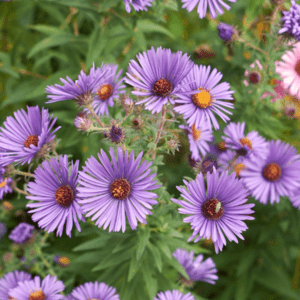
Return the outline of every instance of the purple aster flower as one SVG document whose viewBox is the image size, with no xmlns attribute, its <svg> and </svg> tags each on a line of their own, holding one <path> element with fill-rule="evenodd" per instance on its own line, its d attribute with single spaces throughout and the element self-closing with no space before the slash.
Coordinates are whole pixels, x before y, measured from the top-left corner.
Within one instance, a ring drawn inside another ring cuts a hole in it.
<svg viewBox="0 0 300 300">
<path fill-rule="evenodd" d="M 228 175 L 228 170 L 220 173 L 214 169 L 213 174 L 207 173 L 207 189 L 205 189 L 203 174 L 201 173 L 197 175 L 196 179 L 189 183 L 183 179 L 188 191 L 184 188 L 176 187 L 182 193 L 181 196 L 186 200 L 179 200 L 172 198 L 171 200 L 184 207 L 179 209 L 179 213 L 192 215 L 182 220 L 186 223 L 191 223 L 193 231 L 192 236 L 187 240 L 190 241 L 199 235 L 194 242 L 196 242 L 203 238 L 209 239 L 211 236 L 215 246 L 215 250 L 217 254 L 226 244 L 224 233 L 230 241 L 234 240 L 238 244 L 237 236 L 242 239 L 244 238 L 240 233 L 248 228 L 242 220 L 251 220 L 255 218 L 248 215 L 253 213 L 252 208 L 255 204 L 246 204 L 248 193 L 241 182 L 232 174 Z"/>
<path fill-rule="evenodd" d="M 113 107 L 114 105 L 114 99 L 118 99 L 120 94 L 126 93 L 124 89 L 126 85 L 122 85 L 124 78 L 119 79 L 122 73 L 122 68 L 117 74 L 118 65 L 112 64 L 102 65 L 102 68 L 97 68 L 94 76 L 102 79 L 96 83 L 98 84 L 94 87 L 93 91 L 96 95 L 92 104 L 93 108 L 98 115 L 105 115 L 103 114 L 109 115 L 108 106 Z"/>
<path fill-rule="evenodd" d="M 116 160 L 113 148 L 109 148 L 112 161 L 112 165 L 106 153 L 101 148 L 101 156 L 98 152 L 98 156 L 100 163 L 92 156 L 87 162 L 82 172 L 79 172 L 80 185 L 79 189 L 79 195 L 83 200 L 79 201 L 88 217 L 93 215 L 91 221 L 98 220 L 94 223 L 100 228 L 104 224 L 104 230 L 110 225 L 109 232 L 122 230 L 124 233 L 126 226 L 126 222 L 125 213 L 127 217 L 132 230 L 136 229 L 138 220 L 142 223 L 147 224 L 146 219 L 146 215 L 151 214 L 152 205 L 159 203 L 153 199 L 159 197 L 154 193 L 148 191 L 159 188 L 162 185 L 155 185 L 156 181 L 151 181 L 156 175 L 156 173 L 150 175 L 152 162 L 148 163 L 145 160 L 139 167 L 143 153 L 142 151 L 134 161 L 134 151 L 132 151 L 129 158 L 128 151 L 125 152 L 125 157 L 123 156 L 122 149 L 118 147 L 118 165 Z"/>
<path fill-rule="evenodd" d="M 119 295 L 114 293 L 116 293 L 116 288 L 111 287 L 106 284 L 102 282 L 100 283 L 96 281 L 97 282 L 89 282 L 79 286 L 73 290 L 71 294 L 74 298 L 76 300 L 94 299 L 109 300 L 119 300 Z"/>
<path fill-rule="evenodd" d="M 96 71 L 93 63 L 93 67 L 90 70 L 90 74 L 86 75 L 82 69 L 80 74 L 75 82 L 67 76 L 67 80 L 60 78 L 61 82 L 64 83 L 64 87 L 57 84 L 54 86 L 47 86 L 46 91 L 48 93 L 47 98 L 52 99 L 45 103 L 51 103 L 59 101 L 68 100 L 75 100 L 79 105 L 83 105 L 91 103 L 95 98 L 93 94 L 101 81 L 105 73 L 100 71 Z"/>
<path fill-rule="evenodd" d="M 222 136 L 222 138 L 225 142 L 228 147 L 236 151 L 237 154 L 246 158 L 253 159 L 257 157 L 266 158 L 269 152 L 268 145 L 265 139 L 259 135 L 257 131 L 251 131 L 246 135 L 244 134 L 245 126 L 245 122 L 240 123 L 240 122 L 236 123 L 230 122 L 223 131 L 226 136 Z"/>
<path fill-rule="evenodd" d="M 34 226 L 24 222 L 20 223 L 10 232 L 9 239 L 16 243 L 24 243 L 24 242 L 32 237 L 32 233 L 31 232 L 34 228 Z"/>
<path fill-rule="evenodd" d="M 59 300 L 63 298 L 63 295 L 59 293 L 64 290 L 65 287 L 62 281 L 58 280 L 56 276 L 47 275 L 42 281 L 39 276 L 35 276 L 34 279 L 27 281 L 19 282 L 18 286 L 9 292 L 9 296 L 18 300 L 38 299 L 53 300 Z"/>
<path fill-rule="evenodd" d="M 66 223 L 66 234 L 71 238 L 71 232 L 74 222 L 78 231 L 81 231 L 77 218 L 82 221 L 86 221 L 82 215 L 82 210 L 79 204 L 78 205 L 79 200 L 77 184 L 78 182 L 78 170 L 79 160 L 75 161 L 75 165 L 71 164 L 70 171 L 68 165 L 68 159 L 67 155 L 59 156 L 59 160 L 53 157 L 50 161 L 44 161 L 34 172 L 35 182 L 29 182 L 27 190 L 32 196 L 26 196 L 27 199 L 32 200 L 37 202 L 27 204 L 27 207 L 34 208 L 34 209 L 27 212 L 33 213 L 32 220 L 35 222 L 39 221 L 38 226 L 49 232 L 51 232 L 57 229 L 56 236 L 62 236 L 64 226 Z"/>
<path fill-rule="evenodd" d="M 170 49 L 163 49 L 159 47 L 156 52 L 152 46 L 151 50 L 136 55 L 140 65 L 132 59 L 128 67 L 129 73 L 127 73 L 128 78 L 125 79 L 125 82 L 140 90 L 133 91 L 132 94 L 140 96 L 146 96 L 147 98 L 136 103 L 137 104 L 146 103 L 145 108 L 153 113 L 161 111 L 163 106 L 169 101 L 173 104 L 175 104 L 173 97 L 177 97 L 184 92 L 180 92 L 180 85 L 191 69 L 193 65 L 186 53 L 182 56 L 182 52 L 172 53 Z"/>
<path fill-rule="evenodd" d="M 183 249 L 176 249 L 173 255 L 185 269 L 189 277 L 194 281 L 202 281 L 214 284 L 218 277 L 216 274 L 218 270 L 215 268 L 215 264 L 211 258 L 206 259 L 208 260 L 203 261 L 203 255 L 198 255 L 194 261 L 194 251 L 189 252 Z"/>
<path fill-rule="evenodd" d="M 257 158 L 252 162 L 248 162 L 247 169 L 240 172 L 240 176 L 243 178 L 243 182 L 254 198 L 264 204 L 267 204 L 268 200 L 272 205 L 275 201 L 279 204 L 280 196 L 290 196 L 293 191 L 299 187 L 300 181 L 299 171 L 300 167 L 300 155 L 297 155 L 297 151 L 294 147 L 279 140 L 275 141 L 268 141 L 269 149 L 269 153 L 266 159 Z"/>
<path fill-rule="evenodd" d="M 152 0 L 124 0 L 125 4 L 125 6 L 127 13 L 130 13 L 131 11 L 130 3 L 132 5 L 135 11 L 143 10 L 147 11 L 147 7 L 145 6 L 151 6 L 151 3 L 154 1 Z"/>
<path fill-rule="evenodd" d="M 0 240 L 4 237 L 7 231 L 7 227 L 6 227 L 5 223 L 1 222 L 0 223 Z"/>
<path fill-rule="evenodd" d="M 11 185 L 12 181 L 13 181 L 12 178 L 3 178 L 0 174 L 0 200 L 4 199 L 3 198 L 4 194 L 10 193 L 14 192 L 13 191 L 10 185 Z"/>
<path fill-rule="evenodd" d="M 231 7 L 222 0 L 181 0 L 184 4 L 181 8 L 185 8 L 190 12 L 195 8 L 198 3 L 199 3 L 197 10 L 198 15 L 201 19 L 205 17 L 207 10 L 207 6 L 209 7 L 209 11 L 211 15 L 212 19 L 217 17 L 217 11 L 221 16 L 224 12 L 223 8 L 222 10 L 222 5 L 226 10 L 230 10 Z M 226 1 L 232 2 L 236 2 L 236 0 L 228 0 Z"/>
<path fill-rule="evenodd" d="M 219 37 L 224 41 L 229 41 L 234 33 L 234 29 L 229 25 L 225 23 L 219 23 L 218 27 L 217 28 L 219 32 Z"/>
<path fill-rule="evenodd" d="M 213 113 L 215 113 L 220 116 L 223 121 L 227 122 L 230 118 L 221 111 L 223 111 L 228 114 L 233 114 L 223 107 L 233 108 L 234 107 L 233 103 L 229 103 L 221 100 L 231 100 L 233 99 L 232 95 L 235 91 L 229 91 L 230 87 L 229 83 L 225 82 L 218 84 L 223 75 L 215 68 L 209 76 L 211 67 L 194 65 L 192 70 L 183 82 L 182 87 L 183 92 L 180 96 L 181 99 L 175 101 L 181 105 L 174 107 L 175 111 L 184 115 L 183 118 L 187 120 L 188 125 L 191 126 L 195 124 L 196 128 L 200 128 L 202 122 L 208 122 L 208 124 L 213 123 L 215 129 L 219 129 L 219 125 Z M 192 91 L 196 92 L 197 90 L 201 91 L 192 95 L 188 95 L 184 92 Z"/>
<path fill-rule="evenodd" d="M 109 133 L 109 136 L 112 142 L 118 144 L 122 142 L 123 142 L 124 138 L 124 133 L 122 129 L 118 127 L 117 127 L 114 125 L 113 124 Z"/>
<path fill-rule="evenodd" d="M 71 294 L 69 294 L 67 295 L 62 299 L 65 300 L 76 300 Z"/>
<path fill-rule="evenodd" d="M 15 270 L 17 271 L 10 272 L 5 275 L 0 280 L 0 299 L 5 300 L 11 299 L 9 296 L 9 291 L 14 288 L 17 287 L 19 282 L 28 281 L 26 280 L 31 280 L 31 275 L 23 271 L 21 271 Z"/>
<path fill-rule="evenodd" d="M 190 127 L 181 125 L 178 127 L 188 131 L 188 137 L 190 146 L 191 156 L 196 161 L 201 159 L 201 155 L 204 156 L 209 150 L 209 144 L 206 142 L 212 142 L 214 139 L 211 128 L 206 122 L 203 122 L 200 127 L 196 129 L 194 124 L 190 129 Z"/>
<path fill-rule="evenodd" d="M 172 290 L 174 291 L 169 291 L 161 292 L 157 294 L 157 297 L 154 297 L 153 300 L 195 300 L 194 296 L 190 293 L 184 294 L 180 292 L 177 290 Z"/>
<path fill-rule="evenodd" d="M 294 0 L 291 1 L 292 7 L 291 5 L 290 11 L 283 11 L 283 17 L 281 18 L 282 24 L 282 28 L 277 32 L 280 34 L 284 34 L 288 36 L 294 36 L 296 40 L 300 40 L 300 5 L 296 4 Z"/>
<path fill-rule="evenodd" d="M 54 134 L 60 127 L 50 132 L 56 120 L 49 116 L 48 109 L 44 109 L 40 110 L 39 106 L 31 107 L 27 106 L 28 114 L 22 109 L 14 113 L 15 118 L 9 116 L 4 123 L 5 129 L 1 127 L 0 140 L 1 147 L 4 151 L 0 154 L 0 164 L 4 166 L 14 162 L 23 164 L 27 162 L 30 163 L 33 158 L 37 155 L 41 149 L 47 147 L 46 145 L 55 138 Z"/>
</svg>

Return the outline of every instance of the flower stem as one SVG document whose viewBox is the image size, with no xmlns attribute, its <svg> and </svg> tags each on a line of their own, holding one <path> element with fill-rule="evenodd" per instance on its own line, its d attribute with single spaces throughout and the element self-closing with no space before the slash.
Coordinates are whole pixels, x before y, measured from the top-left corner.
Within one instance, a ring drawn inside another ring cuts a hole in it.
<svg viewBox="0 0 300 300">
<path fill-rule="evenodd" d="M 18 175 L 21 175 L 27 177 L 34 177 L 34 175 L 32 173 L 20 171 L 15 169 L 11 172 Z"/>
<path fill-rule="evenodd" d="M 127 119 L 130 114 L 131 113 L 125 115 L 125 116 L 118 125 L 119 128 L 126 119 Z"/>
<path fill-rule="evenodd" d="M 267 56 L 268 56 L 268 53 L 256 46 L 250 43 L 245 41 L 244 39 L 238 38 L 237 41 L 238 41 L 245 44 L 246 45 L 253 48 L 254 49 L 262 53 Z"/>
<path fill-rule="evenodd" d="M 23 194 L 27 196 L 29 196 L 31 195 L 27 192 L 23 190 L 22 190 L 15 186 L 13 189 L 15 190 L 13 191 L 19 192 L 17 193 Z"/>
<path fill-rule="evenodd" d="M 300 261 L 300 250 L 298 251 L 298 255 L 297 257 L 295 271 L 293 279 L 292 287 L 295 291 L 297 289 L 299 281 L 299 277 Z"/>
<path fill-rule="evenodd" d="M 98 124 L 102 127 L 106 127 L 105 126 L 97 115 L 93 109 L 91 105 L 88 105 L 86 106 L 87 108 L 96 120 Z"/>
</svg>

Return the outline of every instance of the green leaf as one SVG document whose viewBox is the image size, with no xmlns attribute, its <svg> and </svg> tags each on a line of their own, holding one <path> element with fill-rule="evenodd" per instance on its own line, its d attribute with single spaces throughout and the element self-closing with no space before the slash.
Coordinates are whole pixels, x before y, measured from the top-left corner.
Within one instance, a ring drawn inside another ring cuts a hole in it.
<svg viewBox="0 0 300 300">
<path fill-rule="evenodd" d="M 143 275 L 145 284 L 146 285 L 146 289 L 148 293 L 149 299 L 153 299 L 156 296 L 158 288 L 157 285 L 158 285 L 157 280 L 156 278 L 153 278 L 151 270 L 152 269 L 150 265 L 146 262 L 143 264 L 142 271 Z"/>
<path fill-rule="evenodd" d="M 168 246 L 165 242 L 165 239 L 164 240 L 164 241 L 160 241 L 156 240 L 155 242 L 157 246 L 166 256 L 167 257 L 170 259 L 172 259 L 172 255 L 170 250 Z M 165 236 L 166 239 L 167 237 Z"/>
<path fill-rule="evenodd" d="M 136 259 L 136 256 L 133 252 L 132 255 L 130 263 L 129 268 L 128 274 L 127 281 L 128 282 L 130 282 L 133 278 L 135 275 L 139 270 L 142 265 L 142 261 Z"/>
<path fill-rule="evenodd" d="M 163 263 L 162 262 L 161 254 L 159 250 L 156 246 L 151 243 L 148 243 L 147 247 L 150 251 L 154 259 L 155 264 L 157 268 L 160 273 L 162 272 Z"/>
<path fill-rule="evenodd" d="M 105 246 L 108 241 L 111 238 L 108 236 L 101 236 L 99 237 L 94 239 L 90 241 L 87 241 L 78 246 L 72 249 L 74 250 L 71 250 L 75 252 L 78 251 L 88 250 L 95 249 L 99 249 L 104 246 Z"/>
<path fill-rule="evenodd" d="M 137 26 L 138 30 L 140 30 L 144 33 L 149 33 L 156 32 L 161 33 L 168 36 L 172 39 L 174 39 L 175 38 L 173 34 L 167 29 L 166 28 L 151 21 L 146 19 L 140 19 L 139 21 L 138 19 Z"/>
<path fill-rule="evenodd" d="M 76 258 L 74 262 L 77 263 L 92 263 L 90 264 L 96 263 L 98 262 L 101 256 L 99 255 L 99 251 L 92 251 L 85 253 Z"/>
<path fill-rule="evenodd" d="M 140 30 L 136 30 L 138 31 L 134 31 L 134 36 L 139 46 L 141 51 L 146 51 L 147 49 L 147 42 L 145 37 L 142 31 Z"/>
<path fill-rule="evenodd" d="M 178 260 L 173 257 L 171 259 L 166 261 L 166 262 L 174 268 L 182 275 L 187 279 L 190 279 L 187 274 L 185 270 L 182 265 L 178 262 Z"/>
<path fill-rule="evenodd" d="M 136 253 L 136 259 L 139 260 L 140 260 L 147 245 L 150 237 L 150 227 L 146 225 L 146 227 L 144 228 L 140 227 L 140 229 L 138 232 L 138 237 Z"/>
<path fill-rule="evenodd" d="M 85 44 L 87 40 L 85 37 L 78 37 L 66 32 L 64 32 L 60 34 L 54 34 L 41 41 L 34 45 L 26 57 L 31 58 L 41 51 L 47 49 L 57 46 L 66 45 L 70 46 L 72 44 L 76 43 Z"/>
</svg>

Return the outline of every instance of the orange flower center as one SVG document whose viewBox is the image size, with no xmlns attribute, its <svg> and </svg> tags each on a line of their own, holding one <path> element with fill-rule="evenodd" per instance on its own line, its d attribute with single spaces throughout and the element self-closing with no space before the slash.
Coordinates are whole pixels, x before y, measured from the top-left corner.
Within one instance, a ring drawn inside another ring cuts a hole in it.
<svg viewBox="0 0 300 300">
<path fill-rule="evenodd" d="M 246 137 L 243 138 L 238 141 L 242 144 L 240 145 L 244 145 L 243 146 L 245 145 L 248 146 L 252 151 L 252 142 Z"/>
<path fill-rule="evenodd" d="M 69 258 L 64 256 L 65 257 L 60 257 L 58 260 L 59 265 L 63 266 L 61 267 L 65 267 L 69 266 L 70 262 L 70 259 Z"/>
<path fill-rule="evenodd" d="M 241 170 L 246 168 L 247 167 L 243 164 L 241 163 L 239 163 L 235 165 L 234 168 L 235 171 L 237 175 L 237 177 L 240 177 L 240 172 Z"/>
<path fill-rule="evenodd" d="M 131 186 L 129 182 L 125 179 L 117 179 L 111 184 L 110 189 L 110 191 L 113 197 L 119 200 L 121 200 L 127 198 L 130 193 L 131 189 Z"/>
<path fill-rule="evenodd" d="M 75 196 L 73 191 L 69 185 L 63 185 L 56 190 L 55 197 L 58 204 L 62 206 L 67 207 L 71 204 Z"/>
<path fill-rule="evenodd" d="M 7 183 L 6 178 L 0 183 L 0 188 L 4 188 L 5 187 Z"/>
<path fill-rule="evenodd" d="M 202 204 L 202 212 L 204 217 L 210 220 L 219 220 L 222 216 L 224 212 L 221 202 L 217 199 L 209 199 Z"/>
<path fill-rule="evenodd" d="M 37 135 L 30 135 L 25 141 L 24 143 L 24 147 L 29 148 L 30 148 L 30 144 L 31 145 L 37 146 L 38 144 L 38 142 L 39 140 Z"/>
<path fill-rule="evenodd" d="M 97 92 L 98 97 L 99 95 L 100 100 L 105 101 L 113 94 L 113 89 L 112 85 L 108 84 L 107 84 L 100 86 L 100 87 Z"/>
<path fill-rule="evenodd" d="M 270 163 L 266 165 L 263 170 L 263 175 L 268 181 L 272 181 L 272 182 L 276 181 L 280 178 L 282 173 L 281 168 L 277 163 Z"/>
<path fill-rule="evenodd" d="M 194 126 L 193 124 L 191 128 L 192 132 L 192 136 L 195 141 L 197 141 L 199 138 L 201 134 L 201 130 L 199 129 L 198 131 L 195 127 L 195 123 Z"/>
<path fill-rule="evenodd" d="M 38 290 L 30 294 L 29 299 L 30 300 L 46 300 L 46 295 L 41 291 L 43 290 Z"/>
<path fill-rule="evenodd" d="M 153 88 L 153 92 L 155 95 L 164 97 L 169 95 L 172 91 L 173 90 L 173 86 L 171 82 L 170 81 L 163 78 L 161 78 L 154 83 Z"/>
<path fill-rule="evenodd" d="M 222 151 L 226 151 L 227 147 L 226 149 L 226 145 L 224 141 L 221 141 L 221 142 L 217 144 L 217 148 L 221 151 L 224 152 Z"/>
<path fill-rule="evenodd" d="M 295 69 L 296 73 L 300 76 L 300 60 L 298 60 L 296 64 Z"/>
<path fill-rule="evenodd" d="M 212 99 L 210 93 L 206 90 L 202 88 L 197 88 L 202 92 L 200 92 L 196 94 L 192 95 L 192 100 L 194 104 L 198 107 L 203 109 L 208 107 L 212 105 Z"/>
</svg>

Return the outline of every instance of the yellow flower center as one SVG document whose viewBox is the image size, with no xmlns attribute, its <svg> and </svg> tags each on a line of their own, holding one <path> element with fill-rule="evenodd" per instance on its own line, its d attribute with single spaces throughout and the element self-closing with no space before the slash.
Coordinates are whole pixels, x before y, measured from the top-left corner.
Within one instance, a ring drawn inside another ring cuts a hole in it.
<svg viewBox="0 0 300 300">
<path fill-rule="evenodd" d="M 29 299 L 30 300 L 46 300 L 46 295 L 41 291 L 43 290 L 38 290 L 30 294 Z"/>
<path fill-rule="evenodd" d="M 212 105 L 212 98 L 209 92 L 206 90 L 202 88 L 198 88 L 199 91 L 200 89 L 200 92 L 196 94 L 192 95 L 192 100 L 194 104 L 198 107 L 203 109 L 208 107 Z"/>
<path fill-rule="evenodd" d="M 240 172 L 241 170 L 246 168 L 246 166 L 244 164 L 240 163 L 239 163 L 234 166 L 235 173 L 236 172 L 238 178 L 240 176 Z"/>
<path fill-rule="evenodd" d="M 63 266 L 61 267 L 65 267 L 69 266 L 70 262 L 70 259 L 69 258 L 64 256 L 65 257 L 60 257 L 58 260 L 59 265 Z"/>
<path fill-rule="evenodd" d="M 243 146 L 246 145 L 252 150 L 252 142 L 246 137 L 243 138 L 239 140 L 242 146 L 243 144 Z"/>
<path fill-rule="evenodd" d="M 0 184 L 0 188 L 4 188 L 6 185 L 7 183 L 6 179 L 8 178 L 5 178 Z"/>
<path fill-rule="evenodd" d="M 130 193 L 131 187 L 130 183 L 125 179 L 117 179 L 111 184 L 110 189 L 111 195 L 116 199 L 121 200 L 127 198 Z"/>
<path fill-rule="evenodd" d="M 98 97 L 99 95 L 100 100 L 104 101 L 108 99 L 113 93 L 113 88 L 110 84 L 106 84 L 101 86 L 100 87 L 97 92 Z"/>
<path fill-rule="evenodd" d="M 195 127 L 195 123 L 194 126 L 193 124 L 191 128 L 192 132 L 192 136 L 195 141 L 197 141 L 199 138 L 201 134 L 201 130 L 199 129 L 198 131 Z"/>
<path fill-rule="evenodd" d="M 277 163 L 270 163 L 266 165 L 263 170 L 263 176 L 269 181 L 276 181 L 280 178 L 282 173 L 281 168 Z"/>
</svg>

